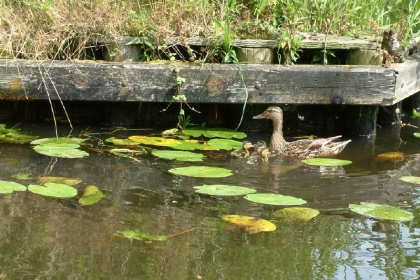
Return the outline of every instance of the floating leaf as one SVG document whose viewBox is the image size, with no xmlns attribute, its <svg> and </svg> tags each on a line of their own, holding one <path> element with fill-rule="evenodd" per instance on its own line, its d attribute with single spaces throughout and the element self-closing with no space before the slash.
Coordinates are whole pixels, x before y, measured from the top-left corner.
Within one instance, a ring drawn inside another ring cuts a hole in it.
<svg viewBox="0 0 420 280">
<path fill-rule="evenodd" d="M 78 179 L 63 177 L 44 176 L 42 176 L 36 178 L 38 183 L 40 184 L 51 183 L 58 183 L 67 185 L 72 186 L 82 182 L 82 180 Z"/>
<path fill-rule="evenodd" d="M 166 241 L 167 239 L 167 237 L 165 236 L 153 235 L 136 230 L 133 230 L 129 231 L 119 231 L 113 236 L 121 237 L 143 241 L 146 243 L 150 243 L 153 241 Z"/>
<path fill-rule="evenodd" d="M 90 185 L 86 187 L 82 196 L 79 200 L 79 203 L 83 205 L 91 205 L 96 203 L 102 199 L 103 198 L 103 194 L 97 187 L 93 185 Z"/>
<path fill-rule="evenodd" d="M 416 184 L 420 184 L 420 177 L 412 176 L 403 176 L 399 178 L 401 180 L 405 182 Z"/>
<path fill-rule="evenodd" d="M 381 204 L 376 203 L 360 202 L 360 204 L 350 204 L 349 206 L 350 210 L 356 213 L 369 217 L 377 219 L 393 220 L 398 221 L 411 221 L 414 217 L 412 213 L 392 206 Z"/>
<path fill-rule="evenodd" d="M 198 137 L 203 136 L 208 138 L 212 137 L 211 136 L 207 134 L 207 130 L 206 128 L 198 127 L 187 127 L 189 128 L 184 128 L 182 131 L 183 134 L 193 137 Z"/>
<path fill-rule="evenodd" d="M 115 144 L 113 145 L 122 146 L 138 146 L 139 144 L 139 143 L 129 139 L 121 139 L 113 137 L 111 137 L 104 140 L 107 142 Z"/>
<path fill-rule="evenodd" d="M 0 194 L 9 194 L 15 191 L 26 191 L 26 186 L 23 185 L 15 182 L 7 181 L 0 180 Z"/>
<path fill-rule="evenodd" d="M 217 149 L 206 144 L 203 144 L 201 143 L 197 140 L 181 140 L 179 145 L 173 146 L 172 148 L 180 150 L 217 150 Z"/>
<path fill-rule="evenodd" d="M 342 166 L 352 164 L 352 162 L 348 160 L 344 160 L 331 158 L 308 158 L 310 159 L 305 159 L 300 162 L 302 162 L 309 165 L 322 166 Z"/>
<path fill-rule="evenodd" d="M 208 141 L 208 143 L 209 145 L 215 147 L 219 149 L 228 150 L 237 149 L 241 149 L 242 147 L 242 142 L 236 141 L 237 140 L 225 139 L 212 139 Z"/>
<path fill-rule="evenodd" d="M 145 152 L 146 151 L 142 149 L 140 150 L 135 150 L 123 148 L 115 148 L 117 149 L 113 149 L 109 150 L 110 153 L 117 156 L 134 159 L 136 159 L 133 157 L 139 154 L 144 154 Z"/>
<path fill-rule="evenodd" d="M 32 184 L 28 186 L 28 190 L 34 193 L 45 196 L 61 198 L 69 198 L 73 197 L 77 195 L 77 189 L 74 188 L 70 186 L 64 184 L 52 183 L 45 183 L 44 186 L 36 185 Z"/>
<path fill-rule="evenodd" d="M 140 144 L 157 146 L 172 147 L 176 146 L 181 144 L 181 141 L 175 139 L 162 137 L 158 137 L 140 136 L 130 136 L 129 139 L 135 142 Z"/>
<path fill-rule="evenodd" d="M 417 132 L 413 133 L 414 136 L 418 138 L 420 138 L 420 132 Z"/>
<path fill-rule="evenodd" d="M 233 175 L 231 171 L 227 169 L 218 167 L 202 166 L 186 166 L 188 167 L 184 167 L 174 168 L 170 169 L 169 172 L 176 175 L 180 175 L 192 177 L 203 177 L 208 178 L 225 177 Z"/>
<path fill-rule="evenodd" d="M 404 154 L 400 152 L 387 152 L 389 153 L 384 153 L 377 155 L 374 159 L 375 161 L 380 162 L 387 162 L 387 161 L 391 162 L 395 162 L 402 161 L 404 158 Z"/>
<path fill-rule="evenodd" d="M 269 221 L 264 219 L 255 218 L 255 217 L 236 215 L 223 215 L 222 218 L 224 220 L 244 228 L 247 232 L 252 233 L 256 233 L 264 231 L 272 231 L 276 230 L 276 225 Z"/>
<path fill-rule="evenodd" d="M 194 189 L 196 189 L 195 192 L 202 194 L 214 195 L 219 196 L 229 196 L 244 195 L 254 193 L 257 191 L 253 189 L 245 187 L 230 185 L 220 185 L 214 184 L 216 185 L 209 185 L 195 186 Z"/>
<path fill-rule="evenodd" d="M 11 177 L 15 178 L 19 180 L 25 181 L 30 180 L 35 180 L 36 178 L 31 176 L 31 174 L 27 173 L 17 173 L 19 174 L 15 174 L 11 176 Z"/>
<path fill-rule="evenodd" d="M 416 118 L 420 116 L 420 112 L 419 112 L 415 109 L 413 107 L 412 112 L 412 116 L 410 117 L 415 118 Z"/>
<path fill-rule="evenodd" d="M 273 217 L 280 218 L 288 220 L 301 220 L 306 222 L 320 214 L 320 211 L 315 209 L 304 207 L 288 207 L 290 208 L 286 208 L 275 211 L 272 213 Z"/>
<path fill-rule="evenodd" d="M 6 128 L 6 124 L 0 124 L 0 142 L 10 143 L 23 144 L 28 143 L 36 139 L 36 137 L 29 135 L 21 133 L 19 128 Z"/>
<path fill-rule="evenodd" d="M 79 138 L 58 137 L 60 138 L 44 138 L 35 140 L 30 143 L 37 146 L 32 147 L 38 153 L 54 157 L 69 158 L 80 158 L 85 157 L 89 155 L 87 152 L 79 150 L 80 144 L 86 140 Z"/>
<path fill-rule="evenodd" d="M 188 161 L 203 161 L 204 155 L 197 153 L 190 152 L 186 151 L 182 151 L 162 150 L 154 150 L 153 149 L 152 154 L 160 158 L 169 159 L 169 160 Z"/>
<path fill-rule="evenodd" d="M 257 194 L 249 194 L 244 198 L 246 199 L 253 202 L 272 205 L 300 205 L 308 203 L 305 200 L 291 196 L 287 196 L 279 194 L 263 194 L 259 193 Z"/>
<path fill-rule="evenodd" d="M 238 139 L 242 139 L 246 137 L 247 136 L 245 133 L 230 129 L 224 128 L 209 128 L 211 129 L 207 129 L 207 134 L 211 137 L 215 137 L 231 139 L 232 138 Z"/>
</svg>

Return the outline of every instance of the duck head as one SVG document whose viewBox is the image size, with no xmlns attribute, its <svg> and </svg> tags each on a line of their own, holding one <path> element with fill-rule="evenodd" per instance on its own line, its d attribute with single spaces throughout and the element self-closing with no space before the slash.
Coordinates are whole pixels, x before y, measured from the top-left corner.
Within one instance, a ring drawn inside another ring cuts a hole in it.
<svg viewBox="0 0 420 280">
<path fill-rule="evenodd" d="M 268 108 L 262 113 L 253 117 L 253 119 L 266 119 L 277 120 L 281 120 L 282 122 L 283 116 L 283 112 L 281 108 L 279 107 L 273 106 Z"/>
</svg>

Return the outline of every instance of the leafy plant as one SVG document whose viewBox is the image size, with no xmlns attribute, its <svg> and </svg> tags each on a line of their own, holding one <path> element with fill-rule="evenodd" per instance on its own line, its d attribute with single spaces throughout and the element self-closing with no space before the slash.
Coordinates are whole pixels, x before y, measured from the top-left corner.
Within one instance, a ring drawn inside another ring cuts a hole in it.
<svg viewBox="0 0 420 280">
<path fill-rule="evenodd" d="M 299 52 L 301 52 L 302 40 L 301 36 L 294 34 L 295 35 L 290 34 L 287 32 L 283 32 L 279 38 L 278 39 L 278 50 L 279 62 L 284 61 L 282 62 L 286 65 L 290 65 L 294 63 L 299 57 L 298 51 Z M 280 53 L 281 50 L 281 55 Z"/>
</svg>

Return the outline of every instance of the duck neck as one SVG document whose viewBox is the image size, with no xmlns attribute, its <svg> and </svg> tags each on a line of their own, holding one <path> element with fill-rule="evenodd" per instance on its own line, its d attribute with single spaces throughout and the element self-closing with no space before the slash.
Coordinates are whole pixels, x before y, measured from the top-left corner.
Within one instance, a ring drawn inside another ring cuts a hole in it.
<svg viewBox="0 0 420 280">
<path fill-rule="evenodd" d="M 283 136 L 283 126 L 282 119 L 274 119 L 273 122 L 273 132 L 270 143 L 270 148 L 277 151 L 283 151 L 286 142 Z"/>
</svg>

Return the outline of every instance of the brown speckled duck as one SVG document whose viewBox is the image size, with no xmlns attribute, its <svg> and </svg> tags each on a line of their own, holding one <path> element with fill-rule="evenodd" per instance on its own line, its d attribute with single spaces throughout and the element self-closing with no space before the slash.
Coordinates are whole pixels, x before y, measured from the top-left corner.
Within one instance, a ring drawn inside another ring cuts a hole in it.
<svg viewBox="0 0 420 280">
<path fill-rule="evenodd" d="M 242 148 L 237 150 L 233 150 L 231 153 L 232 156 L 238 158 L 242 158 L 249 157 L 250 154 L 249 149 L 253 148 L 255 146 L 249 141 L 244 141 L 242 144 Z"/>
<path fill-rule="evenodd" d="M 278 107 L 268 107 L 268 109 L 260 114 L 252 118 L 255 119 L 271 119 L 273 123 L 273 133 L 271 139 L 269 148 L 281 155 L 293 157 L 302 158 L 327 157 L 339 154 L 351 140 L 339 142 L 332 142 L 342 136 L 336 136 L 328 138 L 309 139 L 299 140 L 292 142 L 286 142 L 283 136 L 283 111 Z"/>
</svg>

